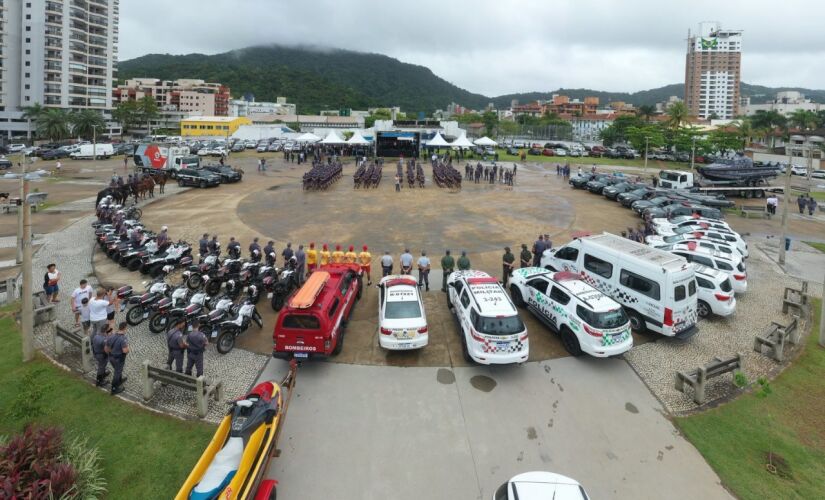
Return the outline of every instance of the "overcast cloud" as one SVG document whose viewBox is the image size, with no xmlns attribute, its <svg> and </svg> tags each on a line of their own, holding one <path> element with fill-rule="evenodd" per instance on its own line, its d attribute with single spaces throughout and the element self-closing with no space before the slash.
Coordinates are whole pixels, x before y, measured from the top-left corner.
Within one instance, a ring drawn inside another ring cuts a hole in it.
<svg viewBox="0 0 825 500">
<path fill-rule="evenodd" d="M 582 87 L 611 91 L 637 91 L 683 81 L 686 34 L 704 20 L 720 21 L 724 28 L 744 30 L 742 76 L 745 82 L 764 85 L 825 88 L 825 30 L 821 29 L 825 13 L 825 2 L 809 0 L 764 1 L 712 0 L 536 0 L 416 0 L 411 2 L 346 0 L 279 1 L 275 0 L 121 0 L 119 57 L 123 60 L 150 53 L 217 53 L 259 44 L 309 44 L 386 54 L 405 62 L 427 66 L 439 76 L 467 90 L 491 96 L 520 92 Z"/>
</svg>

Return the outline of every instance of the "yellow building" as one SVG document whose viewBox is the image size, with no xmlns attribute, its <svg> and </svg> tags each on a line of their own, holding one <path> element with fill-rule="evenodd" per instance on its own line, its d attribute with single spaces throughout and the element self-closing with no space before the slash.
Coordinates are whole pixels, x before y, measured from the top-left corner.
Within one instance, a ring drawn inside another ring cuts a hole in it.
<svg viewBox="0 0 825 500">
<path fill-rule="evenodd" d="M 236 132 L 241 125 L 251 125 L 252 121 L 246 117 L 203 116 L 197 116 L 186 118 L 181 120 L 181 136 L 198 136 L 221 137 L 227 137 Z"/>
</svg>

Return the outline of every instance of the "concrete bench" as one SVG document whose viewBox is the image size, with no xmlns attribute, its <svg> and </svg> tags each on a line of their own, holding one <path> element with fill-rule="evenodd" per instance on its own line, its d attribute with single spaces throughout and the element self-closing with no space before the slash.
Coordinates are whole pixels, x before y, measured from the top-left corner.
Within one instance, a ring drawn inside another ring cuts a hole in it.
<svg viewBox="0 0 825 500">
<path fill-rule="evenodd" d="M 726 373 L 731 373 L 741 368 L 741 354 L 736 354 L 734 357 L 724 359 L 717 357 L 712 361 L 704 366 L 688 372 L 680 371 L 676 372 L 675 389 L 685 394 L 685 384 L 691 386 L 694 390 L 694 401 L 698 404 L 703 404 L 705 399 L 705 389 L 707 381 L 711 379 L 722 375 Z"/>
<path fill-rule="evenodd" d="M 26 198 L 31 208 L 32 212 L 37 212 L 39 206 L 44 204 L 49 193 L 29 193 Z M 0 205 L 0 209 L 6 213 L 11 213 L 13 209 L 16 212 L 22 204 L 19 197 L 15 197 L 13 198 L 9 198 L 7 202 Z"/>
<path fill-rule="evenodd" d="M 787 342 L 795 345 L 798 344 L 800 336 L 799 329 L 799 317 L 795 316 L 793 320 L 788 325 L 784 325 L 774 322 L 768 327 L 764 333 L 755 337 L 753 349 L 761 354 L 764 354 L 763 347 L 768 347 L 767 355 L 778 362 L 782 362 L 784 358 L 784 347 Z"/>
<path fill-rule="evenodd" d="M 58 356 L 64 354 L 65 343 L 68 343 L 80 349 L 81 355 L 81 365 L 84 372 L 93 371 L 93 356 L 91 348 L 91 341 L 88 335 L 83 334 L 80 330 L 68 330 L 56 324 L 53 333 L 53 340 L 55 352 Z"/>
<path fill-rule="evenodd" d="M 55 304 L 49 300 L 44 291 L 41 291 L 33 294 L 34 306 L 34 326 L 38 326 L 42 324 L 54 321 L 56 316 Z"/>
<path fill-rule="evenodd" d="M 787 314 L 790 307 L 795 307 L 801 311 L 808 305 L 808 281 L 803 281 L 800 289 L 796 289 L 789 287 L 785 288 L 783 296 L 783 303 L 782 310 L 783 314 Z"/>
<path fill-rule="evenodd" d="M 761 218 L 769 218 L 770 216 L 765 207 L 740 205 L 740 216 L 747 218 L 751 218 L 751 216 Z"/>
<path fill-rule="evenodd" d="M 198 377 L 188 375 L 164 368 L 152 366 L 150 360 L 144 360 L 142 367 L 141 380 L 143 388 L 143 398 L 148 401 L 153 396 L 156 383 L 178 387 L 188 391 L 194 392 L 196 396 L 198 417 L 203 418 L 207 415 L 209 399 L 219 401 L 223 399 L 223 385 L 221 381 L 213 384 L 202 376 Z"/>
<path fill-rule="evenodd" d="M 0 281 L 0 294 L 6 294 L 0 303 L 1 304 L 5 304 L 13 302 L 17 296 L 17 284 L 15 278 L 7 278 L 6 280 Z"/>
</svg>

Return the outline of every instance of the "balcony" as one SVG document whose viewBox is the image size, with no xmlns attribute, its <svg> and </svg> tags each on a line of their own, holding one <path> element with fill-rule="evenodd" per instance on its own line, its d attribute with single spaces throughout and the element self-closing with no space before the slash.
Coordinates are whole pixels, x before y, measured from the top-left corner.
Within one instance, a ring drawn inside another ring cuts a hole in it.
<svg viewBox="0 0 825 500">
<path fill-rule="evenodd" d="M 79 73 L 85 76 L 88 70 L 88 68 L 85 64 L 75 63 L 69 63 L 69 71 L 73 73 Z"/>
<path fill-rule="evenodd" d="M 72 107 L 86 107 L 87 105 L 87 99 L 82 97 L 74 97 L 69 100 L 69 106 Z"/>
<path fill-rule="evenodd" d="M 82 31 L 78 29 L 76 29 L 71 31 L 70 40 L 76 40 L 85 43 L 87 43 L 88 39 L 88 37 L 85 32 Z"/>
<path fill-rule="evenodd" d="M 106 67 L 108 61 L 105 59 L 97 57 L 89 57 L 88 60 L 88 64 L 93 66 Z"/>
<path fill-rule="evenodd" d="M 53 96 L 47 95 L 44 99 L 44 105 L 60 106 L 61 104 L 61 98 L 58 96 Z"/>
<path fill-rule="evenodd" d="M 62 14 L 63 10 L 63 6 L 62 4 L 50 1 L 47 1 L 45 7 L 45 11 L 48 13 L 53 13 Z"/>
<path fill-rule="evenodd" d="M 62 60 L 62 55 L 60 51 L 58 50 L 47 50 L 44 55 L 44 59 Z"/>
<path fill-rule="evenodd" d="M 54 24 L 62 26 L 63 20 L 62 21 L 62 16 L 58 15 L 47 15 L 45 19 L 46 24 Z"/>
<path fill-rule="evenodd" d="M 43 65 L 45 66 L 44 67 L 45 71 L 62 71 L 62 64 L 58 62 L 48 62 Z"/>
<path fill-rule="evenodd" d="M 95 24 L 104 27 L 108 28 L 108 20 L 106 17 L 95 15 L 89 15 L 88 20 L 91 24 Z"/>
<path fill-rule="evenodd" d="M 69 94 L 72 95 L 79 95 L 83 96 L 87 95 L 87 89 L 84 87 L 71 86 L 70 88 L 69 86 Z"/>
<path fill-rule="evenodd" d="M 61 28 L 51 27 L 46 27 L 45 31 L 45 35 L 48 36 L 58 37 L 62 37 L 62 30 Z"/>
<path fill-rule="evenodd" d="M 85 11 L 80 9 L 75 8 L 71 8 L 73 9 L 70 9 L 70 17 L 76 19 L 80 19 L 84 21 L 88 21 L 89 16 L 88 15 Z"/>
<path fill-rule="evenodd" d="M 94 45 L 103 47 L 107 47 L 108 46 L 106 38 L 98 36 L 89 36 L 88 38 L 88 42 L 90 45 Z"/>
<path fill-rule="evenodd" d="M 61 86 L 58 84 L 48 84 L 44 85 L 44 92 L 47 94 L 60 94 L 61 90 Z"/>
</svg>

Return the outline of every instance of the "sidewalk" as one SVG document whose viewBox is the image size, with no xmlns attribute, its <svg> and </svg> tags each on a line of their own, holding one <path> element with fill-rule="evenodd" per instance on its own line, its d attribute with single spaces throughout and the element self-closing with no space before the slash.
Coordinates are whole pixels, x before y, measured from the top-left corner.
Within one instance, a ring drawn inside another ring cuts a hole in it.
<svg viewBox="0 0 825 500">
<path fill-rule="evenodd" d="M 807 245 L 803 242 L 796 240 L 792 240 L 790 250 L 785 253 L 785 265 L 778 265 L 779 242 L 778 238 L 761 242 L 756 245 L 770 260 L 776 267 L 786 274 L 792 277 L 810 282 L 809 293 L 817 297 L 822 297 L 822 286 L 825 279 L 825 253 Z"/>
</svg>

